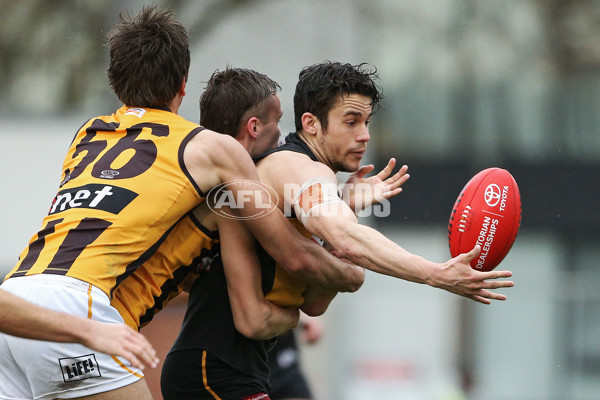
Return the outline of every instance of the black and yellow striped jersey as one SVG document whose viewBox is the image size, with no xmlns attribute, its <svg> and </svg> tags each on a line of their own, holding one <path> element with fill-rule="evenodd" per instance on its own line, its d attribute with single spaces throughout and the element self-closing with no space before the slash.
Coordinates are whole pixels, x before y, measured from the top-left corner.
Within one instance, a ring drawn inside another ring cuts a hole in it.
<svg viewBox="0 0 600 400">
<path fill-rule="evenodd" d="M 192 209 L 203 202 L 205 195 L 195 183 L 184 165 L 183 152 L 186 144 L 204 128 L 166 110 L 123 107 L 111 115 L 93 118 L 81 127 L 71 144 L 64 162 L 60 188 L 39 231 L 31 238 L 29 245 L 21 254 L 17 264 L 6 278 L 44 273 L 70 276 L 91 283 L 110 295 L 113 290 L 153 255 L 178 221 Z"/>
<path fill-rule="evenodd" d="M 203 269 L 192 287 L 182 327 L 178 337 L 170 351 L 174 352 L 195 349 L 205 349 L 237 370 L 260 379 L 268 380 L 267 349 L 271 341 L 252 340 L 244 336 L 236 330 L 229 298 L 222 259 L 219 255 L 211 264 L 209 269 Z M 256 248 L 260 263 L 262 288 L 265 298 L 282 307 L 298 307 L 304 303 L 303 294 L 307 287 L 306 283 L 293 278 L 257 243 Z M 289 219 L 303 235 L 310 236 L 298 220 Z"/>
<path fill-rule="evenodd" d="M 272 341 L 253 340 L 244 336 L 236 330 L 227 290 L 224 268 L 221 257 L 217 257 L 211 265 L 210 270 L 203 270 L 191 289 L 186 312 L 181 330 L 170 352 L 203 349 L 207 351 L 240 372 L 264 380 L 268 380 L 267 350 Z M 257 243 L 256 249 L 261 269 L 261 281 L 264 297 L 280 307 L 300 307 L 304 302 L 303 295 L 307 287 L 306 283 L 292 277 Z M 288 141 L 288 137 L 285 144 L 265 154 L 265 156 L 273 152 L 286 150 L 300 152 L 315 157 L 306 146 Z M 313 237 L 296 218 L 287 218 L 302 235 L 308 238 Z"/>
<path fill-rule="evenodd" d="M 298 307 L 303 304 L 304 299 L 302 295 L 308 286 L 303 282 L 291 277 L 280 265 L 275 264 L 274 277 L 272 286 L 267 288 L 265 296 L 266 299 L 282 307 Z M 254 162 L 257 163 L 264 158 L 273 153 L 284 151 L 290 151 L 304 154 L 310 157 L 313 161 L 317 161 L 317 158 L 307 145 L 302 141 L 296 133 L 291 133 L 285 139 L 285 143 L 275 148 L 269 150 L 253 158 Z M 287 218 L 301 234 L 307 238 L 313 238 L 313 236 L 296 217 Z M 264 251 L 260 264 L 265 264 L 268 257 Z M 315 242 L 320 242 L 320 239 L 314 238 Z M 272 258 L 270 263 L 276 263 Z"/>
<path fill-rule="evenodd" d="M 269 256 L 265 250 L 260 247 L 258 253 L 263 273 L 273 277 L 267 280 L 263 279 L 263 289 L 265 293 L 265 298 L 275 304 L 281 307 L 300 307 L 304 301 L 303 293 L 306 291 L 307 285 L 306 283 L 290 276 L 282 266 Z M 287 218 L 301 234 L 305 237 L 309 238 L 313 235 L 295 218 Z"/>
</svg>

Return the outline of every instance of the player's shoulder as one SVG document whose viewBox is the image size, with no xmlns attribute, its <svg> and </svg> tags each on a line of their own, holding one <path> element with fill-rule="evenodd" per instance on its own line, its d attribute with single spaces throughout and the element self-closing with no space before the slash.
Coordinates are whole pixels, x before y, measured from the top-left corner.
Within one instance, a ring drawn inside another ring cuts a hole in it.
<svg viewBox="0 0 600 400">
<path fill-rule="evenodd" d="M 263 158 L 258 162 L 281 163 L 292 162 L 300 163 L 304 164 L 308 162 L 314 162 L 307 154 L 299 152 L 288 150 L 281 150 L 279 151 L 274 151 Z"/>
<path fill-rule="evenodd" d="M 203 143 L 208 144 L 213 144 L 225 147 L 233 146 L 236 147 L 241 146 L 236 139 L 229 135 L 219 133 L 209 129 L 204 128 L 198 136 L 197 134 L 197 140 Z"/>
<path fill-rule="evenodd" d="M 196 135 L 190 140 L 186 148 L 186 151 L 208 155 L 218 158 L 226 156 L 232 156 L 243 150 L 245 151 L 240 143 L 232 137 L 228 135 L 218 133 L 208 129 L 204 129 Z"/>
<path fill-rule="evenodd" d="M 296 170 L 309 168 L 310 170 L 318 165 L 307 155 L 302 153 L 291 151 L 276 151 L 261 159 L 256 163 L 258 170 L 265 170 L 267 169 L 272 172 L 276 172 L 285 174 Z"/>
<path fill-rule="evenodd" d="M 300 152 L 288 150 L 274 152 L 259 160 L 257 165 L 267 165 L 271 166 L 276 165 L 280 165 L 286 169 L 297 169 L 302 168 L 317 169 L 328 168 L 326 165 L 318 161 L 315 161 L 307 154 Z"/>
<path fill-rule="evenodd" d="M 307 181 L 316 177 L 322 178 L 329 180 L 335 181 L 335 175 L 331 169 L 319 161 L 315 161 L 305 154 L 291 151 L 282 151 L 271 154 L 256 165 L 262 180 L 263 176 L 267 181 L 272 183 L 279 182 L 302 184 Z"/>
</svg>

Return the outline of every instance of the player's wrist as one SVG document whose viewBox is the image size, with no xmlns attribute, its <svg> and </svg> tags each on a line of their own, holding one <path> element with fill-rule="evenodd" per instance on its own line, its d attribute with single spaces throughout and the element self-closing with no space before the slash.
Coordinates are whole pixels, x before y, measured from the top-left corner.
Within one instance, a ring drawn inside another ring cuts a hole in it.
<svg viewBox="0 0 600 400">
<path fill-rule="evenodd" d="M 69 339 L 73 341 L 89 347 L 90 339 L 94 335 L 96 328 L 94 324 L 93 320 L 85 319 L 72 323 L 78 325 L 78 329 L 72 329 L 69 333 L 72 337 Z"/>
<path fill-rule="evenodd" d="M 422 260 L 419 264 L 419 270 L 422 275 L 423 283 L 436 288 L 440 288 L 440 277 L 443 273 L 443 269 L 442 265 L 422 259 Z"/>
</svg>

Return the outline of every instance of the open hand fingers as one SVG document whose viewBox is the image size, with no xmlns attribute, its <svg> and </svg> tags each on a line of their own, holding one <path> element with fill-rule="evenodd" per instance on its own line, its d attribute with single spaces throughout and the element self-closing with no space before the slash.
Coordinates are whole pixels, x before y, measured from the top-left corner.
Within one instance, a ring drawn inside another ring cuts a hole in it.
<svg viewBox="0 0 600 400">
<path fill-rule="evenodd" d="M 402 191 L 402 188 L 398 188 L 391 190 L 390 189 L 386 187 L 386 188 L 382 194 L 382 197 L 386 199 L 388 199 L 398 194 Z"/>
<path fill-rule="evenodd" d="M 143 364 L 154 368 L 158 365 L 159 361 L 155 350 L 152 346 L 143 335 L 138 333 L 142 337 L 141 344 L 141 351 L 137 352 L 137 356 L 140 357 Z"/>
<path fill-rule="evenodd" d="M 512 272 L 510 271 L 490 271 L 488 272 L 482 272 L 481 274 L 481 278 L 482 280 L 486 280 L 502 278 L 507 278 L 512 276 Z"/>
<path fill-rule="evenodd" d="M 472 294 L 468 294 L 464 295 L 465 297 L 480 303 L 488 305 L 491 304 L 491 300 L 504 301 L 508 298 L 504 295 L 499 293 L 492 292 L 484 289 L 481 289 Z"/>
<path fill-rule="evenodd" d="M 407 173 L 408 167 L 407 165 L 403 165 L 398 172 L 390 177 L 388 177 L 391 172 L 391 169 L 385 176 L 381 175 L 387 170 L 387 168 L 383 170 L 376 176 L 387 184 L 401 184 L 405 182 L 410 177 Z"/>
<path fill-rule="evenodd" d="M 125 358 L 135 367 L 143 370 L 147 364 L 148 366 L 149 364 L 150 363 L 145 363 L 140 361 L 135 355 L 133 352 L 125 351 L 122 352 L 122 356 Z"/>
<path fill-rule="evenodd" d="M 383 198 L 389 198 L 396 195 L 402 191 L 401 187 L 410 177 L 410 175 L 406 174 L 407 167 L 405 165 L 401 170 L 393 176 L 387 179 L 383 183 L 386 185 L 383 191 Z"/>
<path fill-rule="evenodd" d="M 478 294 L 474 295 L 476 296 L 488 299 L 494 300 L 498 300 L 503 301 L 507 299 L 506 295 L 489 291 L 484 289 L 481 289 Z"/>
<path fill-rule="evenodd" d="M 475 287 L 478 288 L 467 296 L 473 300 L 485 304 L 490 304 L 490 300 L 496 300 L 503 301 L 507 299 L 507 295 L 497 293 L 490 290 L 513 287 L 515 282 L 511 281 L 499 280 L 501 281 L 494 280 L 490 281 L 484 280 L 475 285 Z M 507 272 L 506 270 L 501 272 Z"/>
<path fill-rule="evenodd" d="M 396 162 L 395 158 L 391 158 L 385 168 L 379 172 L 376 176 L 377 177 L 383 181 L 384 180 L 390 175 L 393 170 L 395 166 Z"/>
<path fill-rule="evenodd" d="M 479 256 L 481 250 L 481 246 L 479 245 L 475 245 L 475 246 L 472 250 L 467 253 L 462 254 L 457 257 L 464 257 L 466 262 L 469 263 L 477 257 Z M 482 279 L 490 279 L 488 278 L 482 277 Z"/>
<path fill-rule="evenodd" d="M 472 296 L 464 296 L 466 297 L 477 302 L 487 305 L 491 304 L 491 302 L 490 300 L 480 296 L 474 295 L 470 295 Z"/>
<path fill-rule="evenodd" d="M 131 362 L 135 366 L 142 369 L 146 366 L 153 368 L 157 366 L 159 362 L 155 349 L 153 347 L 143 334 L 133 331 L 131 337 L 129 337 L 124 345 L 123 356 Z"/>
<path fill-rule="evenodd" d="M 501 280 L 499 281 L 484 281 L 482 287 L 482 288 L 489 289 L 509 288 L 514 286 L 514 282 L 512 281 Z"/>
</svg>

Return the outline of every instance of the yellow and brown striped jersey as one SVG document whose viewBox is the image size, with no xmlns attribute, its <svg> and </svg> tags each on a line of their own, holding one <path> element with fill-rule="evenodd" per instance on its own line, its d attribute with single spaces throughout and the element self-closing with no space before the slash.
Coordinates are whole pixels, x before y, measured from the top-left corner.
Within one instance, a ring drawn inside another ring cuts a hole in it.
<svg viewBox="0 0 600 400">
<path fill-rule="evenodd" d="M 210 231 L 199 222 L 191 211 L 181 220 L 177 224 L 150 259 L 149 259 L 115 289 L 111 303 L 119 312 L 130 327 L 137 330 L 151 321 L 155 314 L 163 309 L 169 301 L 182 292 L 184 284 L 190 283 L 186 279 L 195 279 L 203 268 L 208 266 L 216 255 L 219 249 L 218 231 Z"/>
<path fill-rule="evenodd" d="M 167 237 L 177 222 L 192 209 L 203 202 L 205 196 L 186 170 L 183 160 L 184 146 L 203 128 L 167 110 L 140 108 L 129 108 L 124 106 L 111 115 L 93 118 L 81 127 L 71 144 L 64 162 L 60 188 L 38 233 L 34 235 L 7 278 L 44 273 L 70 276 L 90 283 L 100 288 L 110 296 L 112 291 L 150 257 Z"/>
</svg>

